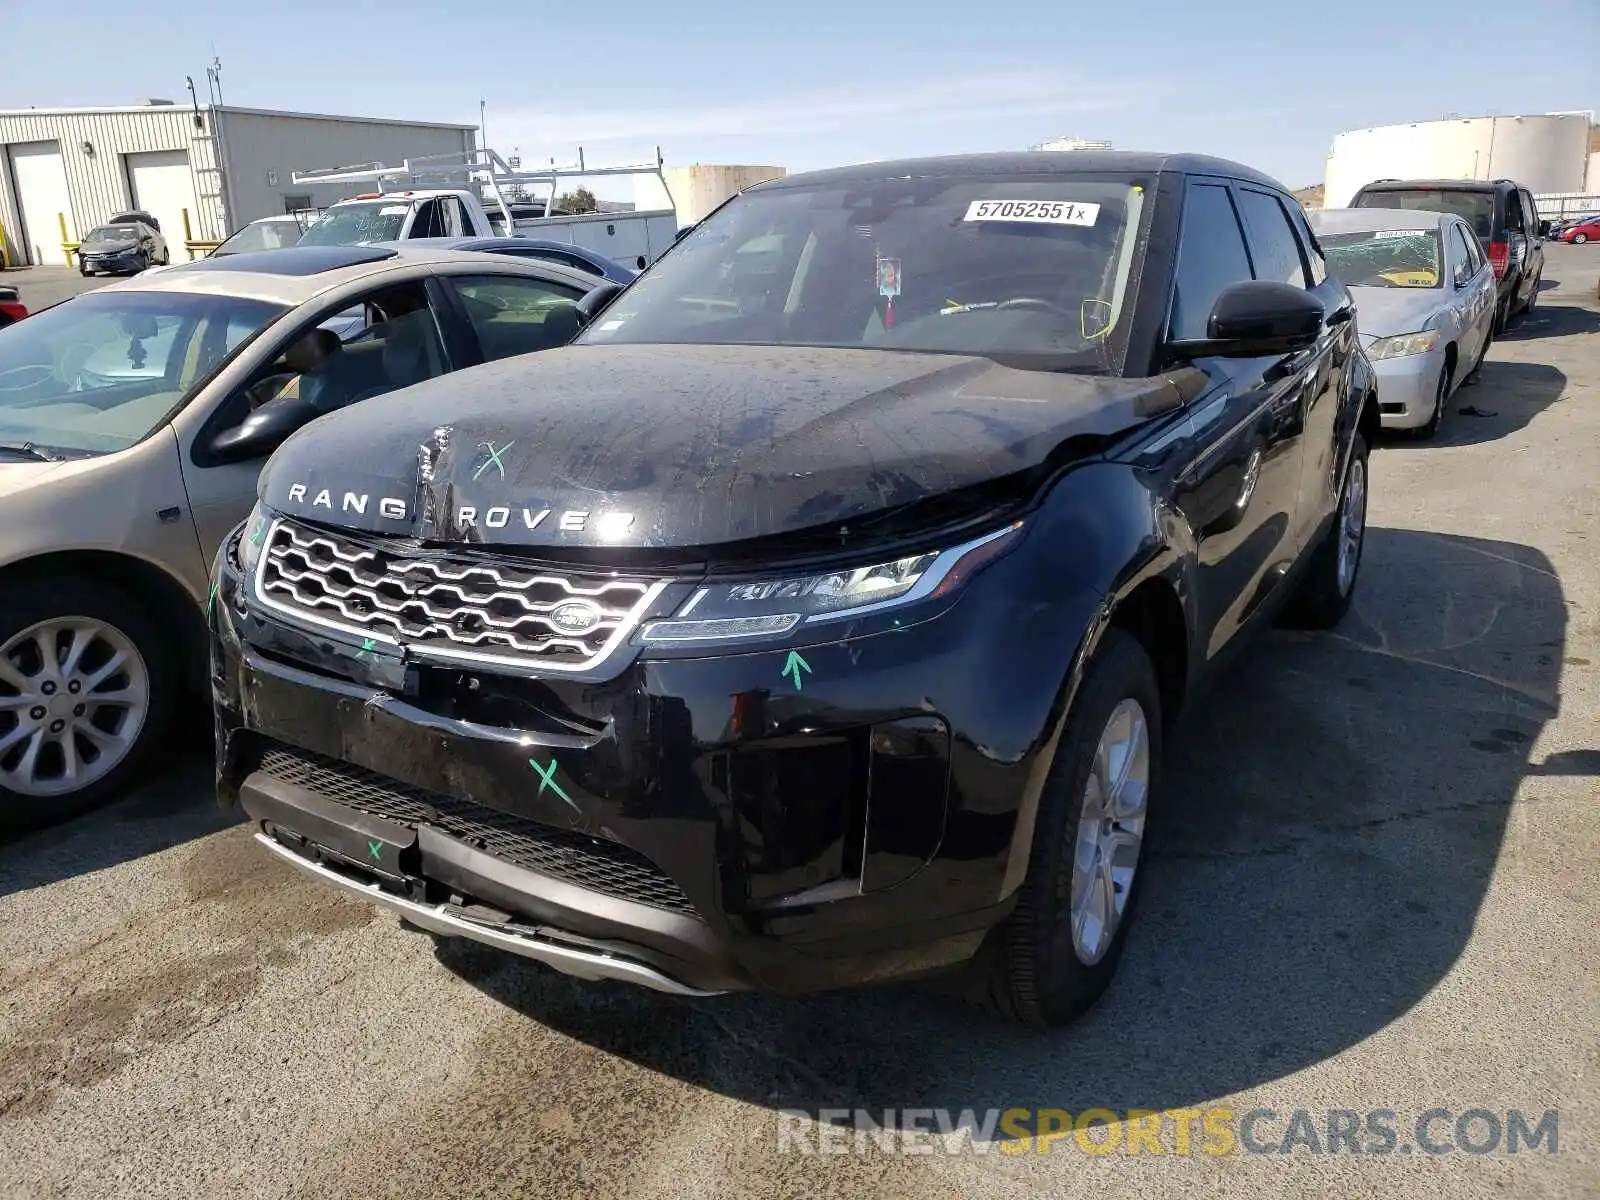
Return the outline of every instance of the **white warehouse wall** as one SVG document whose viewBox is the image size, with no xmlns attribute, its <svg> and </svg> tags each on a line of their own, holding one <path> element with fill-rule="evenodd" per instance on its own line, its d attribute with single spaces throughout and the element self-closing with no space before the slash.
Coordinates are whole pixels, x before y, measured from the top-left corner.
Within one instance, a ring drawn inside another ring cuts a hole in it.
<svg viewBox="0 0 1600 1200">
<path fill-rule="evenodd" d="M 1333 141 L 1325 172 L 1325 204 L 1329 208 L 1346 206 L 1361 186 L 1380 178 L 1512 178 L 1536 194 L 1579 191 L 1585 186 L 1590 120 L 1588 114 L 1558 114 L 1460 119 L 1378 127 L 1340 133 Z"/>
<path fill-rule="evenodd" d="M 476 145 L 476 131 L 473 127 L 304 115 L 227 107 L 222 110 L 223 153 L 229 166 L 228 187 L 232 230 L 261 217 L 285 213 L 285 197 L 310 195 L 312 206 L 321 207 L 348 196 L 378 189 L 372 184 L 296 185 L 292 173 L 375 162 L 390 166 L 408 158 L 470 151 Z"/>
<path fill-rule="evenodd" d="M 112 213 L 132 206 L 126 155 L 158 151 L 184 151 L 190 154 L 192 168 L 210 166 L 204 109 L 201 113 L 202 127 L 196 128 L 193 108 L 173 105 L 153 105 L 103 110 L 21 110 L 0 112 L 0 146 L 57 141 L 67 182 L 69 210 L 66 214 L 69 235 L 75 237 L 105 221 Z M 31 249 L 20 245 L 22 223 L 11 171 L 0 168 L 0 222 L 5 228 L 8 255 L 13 264 L 31 259 Z M 31 243 L 39 244 L 46 264 L 66 265 L 60 246 L 59 223 L 51 219 L 49 231 L 29 230 Z M 178 259 L 182 260 L 182 230 L 163 229 Z M 214 213 L 191 213 L 192 222 L 212 221 Z M 206 191 L 200 174 L 195 193 Z"/>
</svg>

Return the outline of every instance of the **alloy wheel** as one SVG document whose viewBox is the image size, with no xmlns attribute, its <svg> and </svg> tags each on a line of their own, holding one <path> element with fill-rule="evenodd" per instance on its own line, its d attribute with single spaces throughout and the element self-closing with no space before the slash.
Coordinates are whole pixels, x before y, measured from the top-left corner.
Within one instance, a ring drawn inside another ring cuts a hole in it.
<svg viewBox="0 0 1600 1200">
<path fill-rule="evenodd" d="M 0 649 L 0 787 L 25 796 L 44 797 L 72 794 L 97 782 L 123 761 L 134 747 L 150 711 L 150 678 L 147 664 L 132 640 L 118 628 L 95 618 L 68 616 L 42 621 L 17 632 Z"/>
<path fill-rule="evenodd" d="M 1150 745 L 1146 714 L 1137 699 L 1125 698 L 1113 710 L 1095 748 L 1093 765 L 1085 786 L 1075 843 L 1070 888 L 1072 936 L 1078 959 L 1092 966 L 1108 952 L 1127 905 L 1145 831 L 1150 777 Z"/>
<path fill-rule="evenodd" d="M 1366 503 L 1365 461 L 1356 456 L 1351 463 L 1339 519 L 1337 579 L 1340 596 L 1347 594 L 1353 585 L 1362 550 Z"/>
</svg>

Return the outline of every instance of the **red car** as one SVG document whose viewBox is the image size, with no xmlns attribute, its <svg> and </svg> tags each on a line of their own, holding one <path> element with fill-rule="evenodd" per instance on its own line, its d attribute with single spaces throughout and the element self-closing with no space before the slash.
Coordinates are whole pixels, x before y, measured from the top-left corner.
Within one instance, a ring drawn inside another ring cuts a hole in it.
<svg viewBox="0 0 1600 1200">
<path fill-rule="evenodd" d="M 1563 229 L 1559 235 L 1560 240 L 1569 243 L 1581 244 L 1591 241 L 1600 241 L 1600 215 L 1595 215 L 1577 222 Z"/>
<path fill-rule="evenodd" d="M 28 316 L 28 312 L 26 308 L 20 301 L 17 290 L 11 287 L 0 286 L 0 329 Z"/>
</svg>

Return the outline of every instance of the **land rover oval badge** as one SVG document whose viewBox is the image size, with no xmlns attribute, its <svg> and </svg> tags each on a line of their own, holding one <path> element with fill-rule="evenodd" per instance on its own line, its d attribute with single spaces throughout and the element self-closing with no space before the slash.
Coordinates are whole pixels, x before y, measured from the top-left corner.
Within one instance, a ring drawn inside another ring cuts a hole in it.
<svg viewBox="0 0 1600 1200">
<path fill-rule="evenodd" d="M 602 616 L 601 610 L 593 602 L 585 600 L 572 600 L 558 605 L 550 612 L 550 620 L 557 628 L 566 633 L 581 634 L 590 630 L 600 623 Z"/>
</svg>

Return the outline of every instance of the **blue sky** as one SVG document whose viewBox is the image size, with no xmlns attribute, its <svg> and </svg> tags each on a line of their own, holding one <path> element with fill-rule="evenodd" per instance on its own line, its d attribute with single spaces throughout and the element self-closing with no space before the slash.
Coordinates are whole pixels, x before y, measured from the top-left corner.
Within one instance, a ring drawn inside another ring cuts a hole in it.
<svg viewBox="0 0 1600 1200">
<path fill-rule="evenodd" d="M 590 4 L 446 4 L 404 0 L 275 0 L 271 3 L 77 0 L 63 25 L 62 9 L 39 0 L 9 0 L 5 22 L 0 108 L 120 105 L 148 95 L 184 101 L 186 74 L 203 90 L 214 46 L 229 104 L 470 123 L 487 100 L 489 144 L 530 161 L 570 160 L 581 143 L 591 162 L 639 162 L 659 143 L 669 162 L 773 162 L 791 170 L 915 154 L 1016 149 L 1058 134 L 1110 138 L 1119 148 L 1202 151 L 1242 160 L 1295 187 L 1321 181 L 1328 144 L 1339 130 L 1444 116 L 1600 108 L 1600 0 L 1543 0 L 1538 6 L 1476 0 L 1339 0 L 1106 3 L 995 3 L 749 2 L 736 6 L 606 0 Z M 81 63 L 98 45 L 107 49 L 90 68 Z"/>
</svg>

